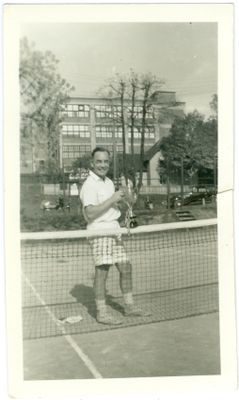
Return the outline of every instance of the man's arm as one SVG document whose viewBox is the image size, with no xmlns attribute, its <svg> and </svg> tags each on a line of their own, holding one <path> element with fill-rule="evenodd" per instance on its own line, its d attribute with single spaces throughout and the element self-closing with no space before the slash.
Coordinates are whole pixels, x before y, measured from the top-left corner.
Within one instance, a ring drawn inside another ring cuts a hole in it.
<svg viewBox="0 0 239 400">
<path fill-rule="evenodd" d="M 87 218 L 88 222 L 92 222 L 107 211 L 113 206 L 117 203 L 124 198 L 124 191 L 120 190 L 114 193 L 111 197 L 100 204 L 98 205 L 90 205 L 86 206 L 84 210 Z"/>
</svg>

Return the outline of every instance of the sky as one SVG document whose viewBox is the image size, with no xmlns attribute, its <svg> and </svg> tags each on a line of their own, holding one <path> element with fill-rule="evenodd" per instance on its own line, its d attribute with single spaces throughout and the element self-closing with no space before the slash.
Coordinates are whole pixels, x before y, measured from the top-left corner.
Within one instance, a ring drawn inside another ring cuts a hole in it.
<svg viewBox="0 0 239 400">
<path fill-rule="evenodd" d="M 186 102 L 186 113 L 196 109 L 206 116 L 210 115 L 210 103 L 213 94 L 217 92 L 217 23 L 201 23 L 69 23 L 65 24 L 59 23 L 39 23 L 22 25 L 21 36 L 25 36 L 36 45 L 36 49 L 42 51 L 49 50 L 53 52 L 59 61 L 59 72 L 75 89 L 72 96 L 94 96 L 109 78 L 115 73 L 128 73 L 131 68 L 138 73 L 150 72 L 166 82 L 162 89 L 176 91 L 177 100 Z"/>
</svg>

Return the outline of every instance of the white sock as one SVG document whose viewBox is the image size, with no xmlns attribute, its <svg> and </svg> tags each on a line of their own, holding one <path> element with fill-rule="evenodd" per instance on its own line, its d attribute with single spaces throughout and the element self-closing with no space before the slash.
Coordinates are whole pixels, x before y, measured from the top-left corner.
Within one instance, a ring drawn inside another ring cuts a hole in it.
<svg viewBox="0 0 239 400">
<path fill-rule="evenodd" d="M 105 300 L 96 300 L 96 305 L 97 311 L 106 311 L 106 304 Z"/>
<path fill-rule="evenodd" d="M 124 293 L 123 296 L 125 304 L 130 305 L 134 304 L 133 303 L 133 296 L 132 292 L 128 292 L 130 293 Z"/>
</svg>

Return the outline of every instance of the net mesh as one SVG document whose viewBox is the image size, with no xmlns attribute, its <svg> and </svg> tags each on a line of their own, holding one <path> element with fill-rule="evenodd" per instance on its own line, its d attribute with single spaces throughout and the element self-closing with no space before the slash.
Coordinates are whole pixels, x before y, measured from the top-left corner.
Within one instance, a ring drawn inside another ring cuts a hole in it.
<svg viewBox="0 0 239 400">
<path fill-rule="evenodd" d="M 207 220 L 200 225 L 196 222 L 171 224 L 135 228 L 128 236 L 124 229 L 119 231 L 107 235 L 107 240 L 102 234 L 90 233 L 86 231 L 44 234 L 23 234 L 21 242 L 22 276 L 23 335 L 25 339 L 32 339 L 67 334 L 82 333 L 115 328 L 115 326 L 99 324 L 96 320 L 96 311 L 93 287 L 96 258 L 100 259 L 99 264 L 109 253 L 113 256 L 112 263 L 118 262 L 122 256 L 122 241 L 125 253 L 132 266 L 132 274 L 134 302 L 145 311 L 151 313 L 151 316 L 123 317 L 122 327 L 180 318 L 218 311 L 217 227 L 215 220 Z M 120 316 L 124 315 L 124 305 L 119 283 L 119 273 L 114 264 L 110 269 L 107 281 L 107 302 L 111 315 Z M 77 317 L 74 323 L 61 323 L 70 321 L 70 317 Z M 102 247 L 102 241 L 106 241 L 106 245 Z"/>
</svg>

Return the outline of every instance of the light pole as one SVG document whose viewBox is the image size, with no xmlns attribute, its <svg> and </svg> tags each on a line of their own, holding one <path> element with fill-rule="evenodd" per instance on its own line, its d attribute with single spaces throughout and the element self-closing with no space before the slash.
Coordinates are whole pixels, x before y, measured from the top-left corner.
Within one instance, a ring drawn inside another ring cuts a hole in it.
<svg viewBox="0 0 239 400">
<path fill-rule="evenodd" d="M 115 119 L 114 110 L 114 106 L 112 106 L 113 125 L 112 137 L 113 141 L 113 179 L 114 183 L 118 186 L 117 169 L 117 151 L 116 146 L 115 129 Z"/>
<path fill-rule="evenodd" d="M 182 155 L 181 160 L 181 207 L 183 204 L 184 188 L 184 160 Z"/>
<path fill-rule="evenodd" d="M 65 202 L 65 175 L 64 164 L 62 164 L 62 180 L 63 190 L 63 194 L 64 204 Z"/>
<path fill-rule="evenodd" d="M 115 127 L 113 124 L 113 178 L 115 183 L 117 179 L 117 153 L 116 149 L 115 132 Z"/>
<path fill-rule="evenodd" d="M 167 180 L 167 208 L 169 211 L 170 207 L 170 160 L 168 156 L 167 158 L 166 166 L 167 174 L 166 172 Z"/>
<path fill-rule="evenodd" d="M 214 188 L 217 193 L 217 154 L 214 155 L 214 156 L 213 177 Z"/>
</svg>

